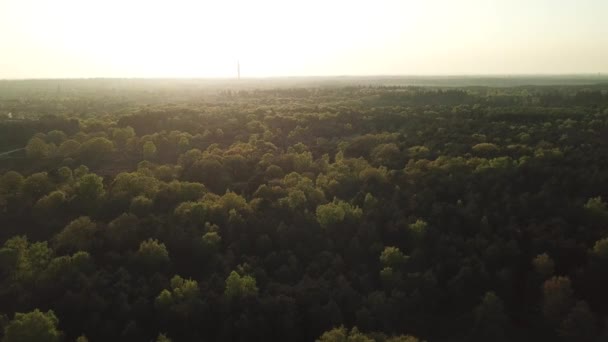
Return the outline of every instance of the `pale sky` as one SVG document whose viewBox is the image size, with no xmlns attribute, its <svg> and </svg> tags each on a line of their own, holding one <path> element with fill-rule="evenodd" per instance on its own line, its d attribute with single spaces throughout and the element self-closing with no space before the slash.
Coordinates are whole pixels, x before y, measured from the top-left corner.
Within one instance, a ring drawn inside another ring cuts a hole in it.
<svg viewBox="0 0 608 342">
<path fill-rule="evenodd" d="M 308 0 L 302 1 L 272 0 L 0 0 L 0 78 L 149 77 L 235 77 L 238 59 L 243 77 L 362 75 L 563 74 L 608 72 L 608 0 Z"/>
</svg>

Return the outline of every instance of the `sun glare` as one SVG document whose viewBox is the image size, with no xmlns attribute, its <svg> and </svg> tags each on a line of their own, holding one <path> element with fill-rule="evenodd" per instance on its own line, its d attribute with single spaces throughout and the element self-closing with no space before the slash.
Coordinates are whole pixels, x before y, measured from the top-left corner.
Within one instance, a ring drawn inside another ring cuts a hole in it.
<svg viewBox="0 0 608 342">
<path fill-rule="evenodd" d="M 398 27 L 406 27 L 416 19 L 412 11 L 404 12 L 399 2 L 390 2 L 395 10 L 379 9 L 369 2 L 331 1 L 318 1 L 296 2 L 273 0 L 257 1 L 232 0 L 228 1 L 205 1 L 183 0 L 171 1 L 109 0 L 93 5 L 89 2 L 74 0 L 44 1 L 26 0 L 11 10 L 28 16 L 30 24 L 26 26 L 15 24 L 12 29 L 22 31 L 51 62 L 68 65 L 68 70 L 109 68 L 111 74 L 121 76 L 200 77 L 227 77 L 235 75 L 237 59 L 241 61 L 243 76 L 259 76 L 314 73 L 322 63 L 333 62 L 347 66 L 349 57 L 371 52 L 398 31 Z M 338 66 L 335 73 L 348 72 L 346 68 L 342 70 Z"/>
<path fill-rule="evenodd" d="M 323 75 L 434 74 L 502 73 L 550 72 L 557 73 L 603 71 L 608 53 L 607 26 L 600 13 L 608 12 L 608 3 L 599 3 L 595 0 L 561 1 L 559 6 L 547 0 L 530 3 L 520 0 L 511 2 L 476 0 L 451 1 L 441 0 L 418 1 L 412 0 L 334 0 L 330 1 L 242 0 L 211 1 L 205 0 L 116 0 L 94 1 L 68 0 L 0 0 L 0 77 L 143 77 L 235 77 L 238 60 L 244 77 Z M 547 5 L 554 9 L 551 16 L 545 15 Z"/>
</svg>

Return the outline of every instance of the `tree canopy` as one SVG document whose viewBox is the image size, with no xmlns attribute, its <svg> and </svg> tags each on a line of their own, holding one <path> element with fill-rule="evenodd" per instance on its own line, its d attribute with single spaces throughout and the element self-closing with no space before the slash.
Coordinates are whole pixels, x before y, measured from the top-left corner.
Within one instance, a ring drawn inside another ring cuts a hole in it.
<svg viewBox="0 0 608 342">
<path fill-rule="evenodd" d="M 345 80 L 299 80 L 244 82 L 189 80 L 78 80 L 0 81 L 0 154 L 0 187 L 0 341 L 490 341 L 600 341 L 608 332 L 608 228 L 608 86 L 603 84 L 501 87 L 511 81 L 496 78 L 491 86 L 403 86 L 394 78 L 350 82 Z"/>
</svg>

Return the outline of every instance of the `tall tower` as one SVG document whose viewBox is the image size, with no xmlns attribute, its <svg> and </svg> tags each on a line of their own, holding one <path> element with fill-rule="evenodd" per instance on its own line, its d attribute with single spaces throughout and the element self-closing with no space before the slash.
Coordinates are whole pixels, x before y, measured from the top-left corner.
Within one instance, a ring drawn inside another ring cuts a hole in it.
<svg viewBox="0 0 608 342">
<path fill-rule="evenodd" d="M 239 81 L 240 79 L 240 61 L 237 60 L 237 77 Z"/>
</svg>

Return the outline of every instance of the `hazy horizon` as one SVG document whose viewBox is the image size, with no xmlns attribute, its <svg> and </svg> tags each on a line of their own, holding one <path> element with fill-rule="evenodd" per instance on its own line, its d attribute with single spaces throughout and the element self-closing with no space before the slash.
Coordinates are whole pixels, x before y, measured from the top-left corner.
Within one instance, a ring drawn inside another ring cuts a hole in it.
<svg viewBox="0 0 608 342">
<path fill-rule="evenodd" d="M 184 78 L 227 79 L 236 77 L 236 64 L 240 61 L 242 78 L 318 77 L 437 77 L 566 76 L 608 74 L 608 24 L 602 17 L 608 10 L 608 2 L 599 0 L 524 1 L 470 0 L 456 2 L 444 0 L 417 1 L 335 1 L 328 3 L 317 0 L 301 3 L 272 0 L 254 1 L 235 0 L 218 2 L 179 0 L 170 2 L 133 0 L 129 1 L 112 0 L 84 2 L 73 0 L 1 0 L 0 8 L 0 79 L 129 78 Z"/>
<path fill-rule="evenodd" d="M 380 74 L 360 75 L 356 74 L 334 75 L 286 75 L 264 76 L 242 76 L 240 80 L 244 81 L 251 80 L 270 80 L 293 79 L 339 79 L 343 78 L 348 79 L 416 79 L 469 79 L 522 78 L 573 78 L 608 79 L 608 72 L 604 73 L 572 73 L 556 74 L 552 73 L 504 74 L 411 74 Z M 189 80 L 212 81 L 238 81 L 236 74 L 227 76 L 213 76 L 209 77 L 201 76 L 197 77 L 179 76 L 152 76 L 148 77 L 144 76 L 126 77 L 117 76 L 109 77 L 100 76 L 50 77 L 28 77 L 0 78 L 0 81 L 29 81 L 62 80 L 144 80 Z"/>
</svg>

